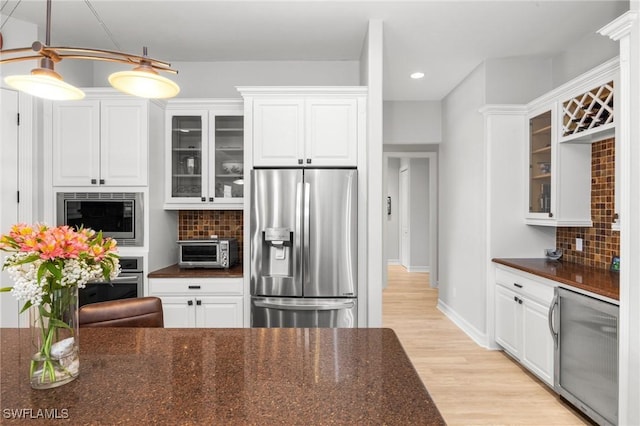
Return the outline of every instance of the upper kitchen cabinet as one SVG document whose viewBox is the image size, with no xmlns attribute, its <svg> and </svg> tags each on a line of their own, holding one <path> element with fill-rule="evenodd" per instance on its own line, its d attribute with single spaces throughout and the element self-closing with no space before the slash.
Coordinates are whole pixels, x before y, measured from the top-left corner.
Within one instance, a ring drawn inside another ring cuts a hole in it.
<svg viewBox="0 0 640 426">
<path fill-rule="evenodd" d="M 527 106 L 529 130 L 527 157 L 528 175 L 526 179 L 528 190 L 525 218 L 526 223 L 534 225 L 571 227 L 592 227 L 591 210 L 591 143 L 615 136 L 614 112 L 615 108 L 615 83 L 618 71 L 618 60 L 614 59 L 603 64 L 533 101 Z"/>
<path fill-rule="evenodd" d="M 268 88 L 238 88 L 245 100 L 245 108 L 247 145 L 252 147 L 250 166 L 261 167 L 356 167 L 358 162 L 358 144 L 365 137 L 366 99 L 366 88 L 302 87 L 298 88 L 272 87 Z"/>
<path fill-rule="evenodd" d="M 124 98 L 53 102 L 52 107 L 52 177 L 54 186 L 146 186 L 148 181 L 148 101 Z"/>
<path fill-rule="evenodd" d="M 207 101 L 171 100 L 167 107 L 166 117 L 167 127 L 166 186 L 165 209 L 242 209 L 243 202 L 244 174 L 244 123 L 242 102 L 233 100 L 225 101 Z"/>
<path fill-rule="evenodd" d="M 591 146 L 582 144 L 559 144 L 557 140 L 556 102 L 549 105 L 544 105 L 532 110 L 528 117 L 529 128 L 527 170 L 528 193 L 526 211 L 526 223 L 535 225 L 552 226 L 592 226 L 590 205 L 591 195 Z"/>
</svg>

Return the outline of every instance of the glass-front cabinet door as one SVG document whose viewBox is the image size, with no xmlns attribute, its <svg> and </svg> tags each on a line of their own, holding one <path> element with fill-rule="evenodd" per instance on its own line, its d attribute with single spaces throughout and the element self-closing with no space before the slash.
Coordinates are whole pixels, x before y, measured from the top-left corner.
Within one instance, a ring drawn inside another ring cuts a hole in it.
<svg viewBox="0 0 640 426">
<path fill-rule="evenodd" d="M 213 164 L 215 168 L 213 175 L 212 191 L 215 202 L 224 203 L 235 203 L 242 202 L 244 186 L 244 121 L 242 115 L 216 115 L 212 113 L 210 119 L 213 126 L 214 154 Z"/>
<path fill-rule="evenodd" d="M 206 161 L 202 161 L 207 157 L 207 113 L 187 113 L 171 116 L 171 150 L 170 154 L 171 168 L 170 199 L 196 202 L 202 202 L 202 197 L 206 197 Z"/>
<path fill-rule="evenodd" d="M 176 105 L 176 110 L 168 109 L 167 115 L 168 131 L 167 182 L 165 208 L 170 209 L 242 209 L 244 192 L 244 124 L 242 103 L 237 104 L 194 110 L 183 109 Z"/>
<path fill-rule="evenodd" d="M 552 188 L 552 110 L 550 110 L 534 116 L 529 119 L 529 214 L 542 214 L 551 218 Z"/>
</svg>

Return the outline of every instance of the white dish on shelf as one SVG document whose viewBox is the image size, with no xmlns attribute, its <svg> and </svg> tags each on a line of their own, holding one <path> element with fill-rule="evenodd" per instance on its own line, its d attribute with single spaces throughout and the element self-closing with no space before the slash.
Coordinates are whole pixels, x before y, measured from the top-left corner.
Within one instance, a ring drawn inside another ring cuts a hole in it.
<svg viewBox="0 0 640 426">
<path fill-rule="evenodd" d="M 243 172 L 243 163 L 234 161 L 227 161 L 222 163 L 222 168 L 225 173 L 232 174 L 242 174 Z"/>
</svg>

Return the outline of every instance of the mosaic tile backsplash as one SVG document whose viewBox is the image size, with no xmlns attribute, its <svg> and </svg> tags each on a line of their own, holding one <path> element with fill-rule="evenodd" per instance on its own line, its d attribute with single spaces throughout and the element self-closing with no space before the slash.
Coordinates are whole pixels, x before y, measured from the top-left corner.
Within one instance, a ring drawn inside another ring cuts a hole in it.
<svg viewBox="0 0 640 426">
<path fill-rule="evenodd" d="M 208 238 L 212 235 L 217 235 L 221 238 L 237 238 L 239 249 L 239 258 L 243 259 L 243 211 L 239 210 L 180 210 L 178 218 L 178 239 L 183 240 Z"/>
<path fill-rule="evenodd" d="M 563 260 L 602 269 L 608 269 L 613 256 L 619 256 L 620 239 L 619 232 L 610 230 L 614 218 L 615 194 L 615 139 L 608 139 L 592 144 L 592 163 L 591 172 L 592 178 L 591 201 L 591 215 L 594 226 L 590 228 L 576 227 L 559 227 L 556 231 L 556 246 L 564 251 Z M 575 251 L 575 238 L 583 238 L 583 252 Z"/>
</svg>

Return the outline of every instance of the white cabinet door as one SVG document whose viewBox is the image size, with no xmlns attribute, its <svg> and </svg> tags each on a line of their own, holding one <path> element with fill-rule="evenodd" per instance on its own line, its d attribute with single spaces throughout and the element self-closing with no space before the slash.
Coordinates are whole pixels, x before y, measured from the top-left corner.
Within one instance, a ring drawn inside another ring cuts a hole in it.
<svg viewBox="0 0 640 426">
<path fill-rule="evenodd" d="M 86 101 L 58 102 L 53 104 L 52 119 L 53 135 L 52 140 L 53 186 L 84 186 L 97 185 L 100 175 L 100 102 L 96 100 Z"/>
<path fill-rule="evenodd" d="M 147 186 L 148 154 L 147 101 L 123 100 L 101 101 L 101 135 L 100 142 L 101 184 L 112 186 L 138 185 Z"/>
<path fill-rule="evenodd" d="M 546 307 L 529 299 L 524 299 L 522 307 L 523 329 L 522 363 L 548 384 L 553 387 L 554 375 L 554 342 L 548 327 L 548 306 Z"/>
<path fill-rule="evenodd" d="M 87 100 L 89 101 L 57 102 L 53 104 L 52 170 L 53 170 L 53 186 L 146 186 L 148 181 L 147 177 L 148 163 L 148 114 L 146 101 L 128 100 Z"/>
<path fill-rule="evenodd" d="M 161 296 L 165 328 L 191 328 L 195 327 L 195 304 L 193 298 L 189 297 L 171 296 Z"/>
<path fill-rule="evenodd" d="M 300 166 L 304 158 L 304 99 L 255 99 L 253 103 L 253 160 L 254 166 Z"/>
<path fill-rule="evenodd" d="M 520 359 L 522 325 L 521 318 L 521 309 L 515 293 L 499 285 L 496 288 L 495 326 L 495 341 L 516 358 Z"/>
<path fill-rule="evenodd" d="M 243 327 L 243 298 L 240 296 L 222 296 L 218 297 L 204 297 L 196 299 L 202 303 L 196 306 L 196 322 L 198 327 L 219 328 L 239 328 Z"/>
<path fill-rule="evenodd" d="M 357 114 L 358 108 L 356 99 L 307 99 L 305 109 L 305 165 L 316 166 L 357 166 Z"/>
</svg>

